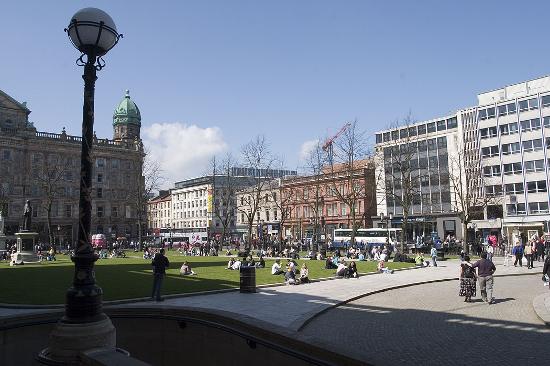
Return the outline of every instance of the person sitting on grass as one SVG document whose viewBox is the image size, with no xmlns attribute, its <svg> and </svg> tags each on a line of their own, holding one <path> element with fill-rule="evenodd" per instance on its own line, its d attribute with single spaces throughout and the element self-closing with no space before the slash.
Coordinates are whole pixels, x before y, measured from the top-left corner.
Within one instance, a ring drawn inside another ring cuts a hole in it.
<svg viewBox="0 0 550 366">
<path fill-rule="evenodd" d="M 325 269 L 336 269 L 337 267 L 337 265 L 333 263 L 333 258 L 329 256 L 328 258 L 327 256 L 326 262 Z"/>
<path fill-rule="evenodd" d="M 302 265 L 300 272 L 300 276 L 299 279 L 300 283 L 309 283 L 309 271 L 307 266 L 305 262 Z"/>
<path fill-rule="evenodd" d="M 359 278 L 359 275 L 357 269 L 356 264 L 353 260 L 348 266 L 346 276 L 348 278 Z"/>
<path fill-rule="evenodd" d="M 275 263 L 272 265 L 272 269 L 271 271 L 272 275 L 279 275 L 284 274 L 284 272 L 281 268 L 280 261 L 280 259 L 276 259 Z"/>
<path fill-rule="evenodd" d="M 287 271 L 285 274 L 285 283 L 288 285 L 292 285 L 296 284 L 295 274 L 289 266 L 287 269 Z"/>
<path fill-rule="evenodd" d="M 377 265 L 378 271 L 379 273 L 383 273 L 390 274 L 394 273 L 394 271 L 393 269 L 391 270 L 385 266 L 385 262 L 382 260 L 381 259 L 378 263 L 378 267 Z"/>
<path fill-rule="evenodd" d="M 348 268 L 344 262 L 345 261 L 341 260 L 338 265 L 336 271 L 336 275 L 339 276 L 343 277 L 347 276 Z"/>
<path fill-rule="evenodd" d="M 226 252 L 226 256 L 231 256 L 232 254 L 231 250 L 229 248 Z"/>
<path fill-rule="evenodd" d="M 50 249 L 48 253 L 47 260 L 50 261 L 56 261 L 55 251 L 53 246 L 51 247 L 50 248 Z"/>
<path fill-rule="evenodd" d="M 247 259 L 245 259 L 247 260 L 242 262 L 247 264 L 246 265 L 246 266 L 250 266 L 255 267 L 256 265 L 256 263 L 252 256 L 253 255 L 249 255 Z"/>
<path fill-rule="evenodd" d="M 228 262 L 227 267 L 225 269 L 233 270 L 233 266 L 235 262 L 235 258 L 231 257 Z"/>
<path fill-rule="evenodd" d="M 297 269 L 297 264 L 294 260 L 289 258 L 287 261 L 286 267 L 291 269 L 293 273 L 296 273 Z"/>
<path fill-rule="evenodd" d="M 240 268 L 242 264 L 242 262 L 237 258 L 236 258 L 231 268 L 233 270 L 240 270 Z"/>
<path fill-rule="evenodd" d="M 415 258 L 415 265 L 419 267 L 425 267 L 429 266 L 429 262 L 425 260 L 423 254 L 420 252 L 418 252 L 416 257 Z"/>
<path fill-rule="evenodd" d="M 196 275 L 196 274 L 191 268 L 187 261 L 185 261 L 182 265 L 180 269 L 180 275 Z"/>
<path fill-rule="evenodd" d="M 262 255 L 261 257 L 260 255 L 258 263 L 257 261 L 255 265 L 258 268 L 265 268 L 265 260 L 264 260 Z"/>
</svg>

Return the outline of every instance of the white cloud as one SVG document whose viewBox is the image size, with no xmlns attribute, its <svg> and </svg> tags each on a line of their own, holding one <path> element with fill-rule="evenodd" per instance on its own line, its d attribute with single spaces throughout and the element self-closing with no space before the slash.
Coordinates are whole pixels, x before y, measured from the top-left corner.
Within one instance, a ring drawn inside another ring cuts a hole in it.
<svg viewBox="0 0 550 366">
<path fill-rule="evenodd" d="M 210 127 L 204 128 L 194 125 L 189 125 L 176 122 L 174 123 L 155 123 L 142 129 L 142 139 L 150 154 L 150 158 L 160 162 L 164 176 L 167 180 L 164 186 L 169 187 L 173 186 L 174 182 L 202 175 L 208 171 L 211 158 L 227 149 L 227 145 L 223 138 L 222 131 L 217 127 Z"/>
<path fill-rule="evenodd" d="M 309 155 L 319 142 L 319 141 L 320 140 L 317 139 L 313 140 L 305 141 L 301 146 L 299 154 L 301 162 L 302 161 L 306 161 L 309 156 Z"/>
</svg>

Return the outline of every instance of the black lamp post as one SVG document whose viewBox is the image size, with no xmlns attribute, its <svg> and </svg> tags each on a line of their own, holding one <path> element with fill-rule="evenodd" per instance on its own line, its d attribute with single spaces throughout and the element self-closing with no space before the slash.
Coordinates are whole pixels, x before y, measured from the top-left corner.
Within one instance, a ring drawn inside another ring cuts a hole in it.
<svg viewBox="0 0 550 366">
<path fill-rule="evenodd" d="M 390 212 L 387 216 L 383 213 L 380 214 L 380 217 L 381 221 L 385 221 L 386 225 L 388 242 L 387 244 L 390 244 L 391 240 L 389 228 L 389 223 L 393 218 L 393 213 Z"/>
<path fill-rule="evenodd" d="M 67 291 L 66 298 L 65 314 L 50 337 L 50 347 L 40 353 L 39 358 L 44 364 L 52 361 L 70 363 L 78 359 L 78 354 L 87 349 L 101 347 L 114 348 L 116 344 L 115 330 L 109 319 L 102 311 L 102 289 L 95 283 L 94 262 L 98 259 L 90 243 L 92 208 L 91 194 L 92 190 L 94 103 L 96 72 L 102 69 L 105 65 L 102 57 L 117 44 L 122 35 L 118 33 L 111 17 L 102 10 L 94 8 L 84 8 L 75 13 L 65 31 L 73 44 L 82 54 L 77 60 L 77 65 L 84 67 L 84 93 L 82 134 L 78 240 L 72 260 L 75 264 L 73 284 Z"/>
</svg>

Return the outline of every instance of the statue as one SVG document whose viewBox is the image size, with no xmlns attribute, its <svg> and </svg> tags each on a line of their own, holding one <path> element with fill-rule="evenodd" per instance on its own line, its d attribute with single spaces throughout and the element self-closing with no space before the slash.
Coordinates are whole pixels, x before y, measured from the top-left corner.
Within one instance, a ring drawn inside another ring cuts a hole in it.
<svg viewBox="0 0 550 366">
<path fill-rule="evenodd" d="M 28 231 L 31 229 L 32 209 L 30 200 L 27 200 L 24 208 L 23 219 L 23 228 L 21 229 Z"/>
</svg>

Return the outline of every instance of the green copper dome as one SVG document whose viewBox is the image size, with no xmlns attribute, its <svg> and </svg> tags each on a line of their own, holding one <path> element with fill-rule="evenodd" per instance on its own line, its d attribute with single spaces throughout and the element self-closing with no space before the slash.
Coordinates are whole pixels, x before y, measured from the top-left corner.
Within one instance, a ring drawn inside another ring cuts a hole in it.
<svg viewBox="0 0 550 366">
<path fill-rule="evenodd" d="M 113 116 L 113 125 L 126 124 L 132 124 L 136 125 L 141 126 L 141 117 L 139 109 L 137 106 L 130 98 L 129 90 L 126 90 L 126 94 L 124 99 L 120 102 L 118 106 L 115 110 Z"/>
</svg>

